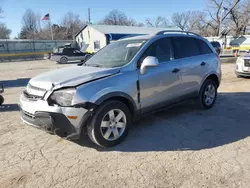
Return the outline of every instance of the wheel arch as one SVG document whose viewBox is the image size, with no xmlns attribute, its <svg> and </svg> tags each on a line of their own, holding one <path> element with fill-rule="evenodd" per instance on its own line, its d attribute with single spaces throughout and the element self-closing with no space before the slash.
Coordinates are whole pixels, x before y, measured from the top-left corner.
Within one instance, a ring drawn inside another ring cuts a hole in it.
<svg viewBox="0 0 250 188">
<path fill-rule="evenodd" d="M 96 100 L 95 104 L 100 105 L 105 102 L 111 100 L 117 100 L 123 102 L 129 109 L 133 118 L 135 117 L 139 110 L 138 111 L 137 106 L 133 98 L 127 94 L 122 92 L 111 92 L 113 93 L 109 93 L 103 96 Z"/>
<path fill-rule="evenodd" d="M 200 86 L 198 94 L 200 93 L 202 87 L 206 80 L 210 79 L 214 81 L 215 81 L 216 85 L 217 83 L 217 88 L 218 88 L 220 84 L 220 80 L 218 75 L 214 73 L 210 73 L 212 74 L 207 75 L 203 80 Z"/>
<path fill-rule="evenodd" d="M 68 61 L 68 57 L 64 55 L 61 56 L 59 62 L 60 60 L 60 63 L 62 58 L 66 58 L 67 62 Z"/>
<path fill-rule="evenodd" d="M 216 84 L 218 88 L 220 84 L 220 82 L 219 77 L 215 74 L 212 74 L 208 75 L 204 81 L 202 82 L 205 83 L 203 82 L 209 79 L 213 80 Z"/>
</svg>

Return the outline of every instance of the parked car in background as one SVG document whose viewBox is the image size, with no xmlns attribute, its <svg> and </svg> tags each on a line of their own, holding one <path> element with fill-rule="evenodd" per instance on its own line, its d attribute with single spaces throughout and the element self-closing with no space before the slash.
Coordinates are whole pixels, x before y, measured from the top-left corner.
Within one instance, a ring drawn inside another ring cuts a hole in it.
<svg viewBox="0 0 250 188">
<path fill-rule="evenodd" d="M 243 55 L 238 57 L 236 63 L 236 68 L 235 72 L 238 78 L 239 77 L 250 77 L 250 51 L 248 51 Z"/>
<path fill-rule="evenodd" d="M 74 48 L 68 47 L 59 47 L 55 49 L 51 55 L 50 60 L 55 61 L 62 64 L 66 63 L 70 61 L 81 61 L 83 62 L 90 58 L 93 55 L 91 54 L 86 52 L 82 52 Z"/>
<path fill-rule="evenodd" d="M 220 43 L 217 41 L 212 41 L 210 42 L 215 49 L 218 55 L 222 52 L 222 48 Z"/>
<path fill-rule="evenodd" d="M 145 114 L 173 105 L 188 99 L 195 99 L 200 106 L 205 109 L 209 109 L 214 105 L 217 95 L 217 89 L 220 85 L 221 75 L 220 61 L 213 46 L 204 38 L 194 33 L 181 31 L 170 31 L 160 31 L 154 35 L 147 35 L 123 39 L 108 45 L 99 51 L 84 64 L 80 66 L 73 66 L 59 69 L 38 75 L 30 80 L 26 89 L 20 96 L 21 119 L 26 123 L 43 129 L 47 131 L 69 139 L 78 139 L 82 131 L 86 131 L 91 140 L 98 145 L 104 147 L 110 147 L 120 143 L 127 135 L 132 122 L 134 120 Z"/>
</svg>

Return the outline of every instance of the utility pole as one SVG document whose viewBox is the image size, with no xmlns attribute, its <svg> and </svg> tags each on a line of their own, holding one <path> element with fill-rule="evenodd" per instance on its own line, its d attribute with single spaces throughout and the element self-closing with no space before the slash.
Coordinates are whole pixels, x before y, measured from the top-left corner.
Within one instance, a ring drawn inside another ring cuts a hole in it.
<svg viewBox="0 0 250 188">
<path fill-rule="evenodd" d="M 88 8 L 88 23 L 91 24 L 91 17 L 90 8 Z"/>
</svg>

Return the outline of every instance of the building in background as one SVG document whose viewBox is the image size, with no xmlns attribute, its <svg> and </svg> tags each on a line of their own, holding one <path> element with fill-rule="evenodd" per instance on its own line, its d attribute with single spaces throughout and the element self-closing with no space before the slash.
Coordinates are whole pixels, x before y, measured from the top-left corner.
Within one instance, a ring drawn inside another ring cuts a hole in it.
<svg viewBox="0 0 250 188">
<path fill-rule="evenodd" d="M 181 30 L 177 28 L 155 28 L 151 27 L 151 28 L 140 27 L 128 26 L 106 25 L 86 25 L 75 35 L 75 39 L 79 46 L 88 52 L 92 53 L 95 52 L 112 42 L 128 36 L 135 36 L 148 34 L 152 34 L 162 30 Z"/>
</svg>

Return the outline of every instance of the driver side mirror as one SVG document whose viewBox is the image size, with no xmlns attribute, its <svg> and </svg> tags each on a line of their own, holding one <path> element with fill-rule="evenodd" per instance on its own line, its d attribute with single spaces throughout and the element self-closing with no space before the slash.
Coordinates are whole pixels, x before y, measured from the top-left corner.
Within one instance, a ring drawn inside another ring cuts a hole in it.
<svg viewBox="0 0 250 188">
<path fill-rule="evenodd" d="M 159 62 L 157 58 L 152 56 L 149 56 L 145 58 L 142 63 L 140 68 L 140 72 L 141 74 L 145 74 L 147 67 L 155 67 L 159 65 Z"/>
</svg>

